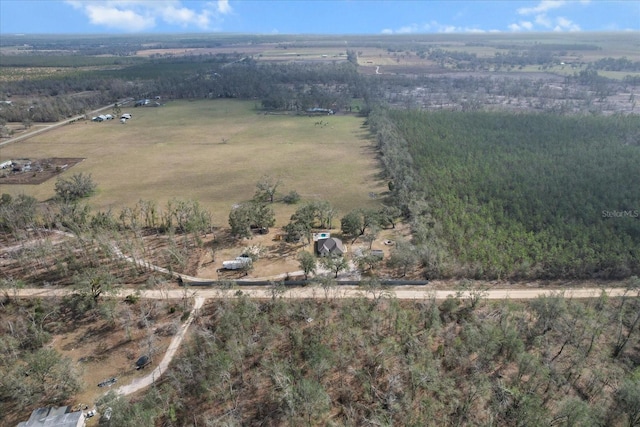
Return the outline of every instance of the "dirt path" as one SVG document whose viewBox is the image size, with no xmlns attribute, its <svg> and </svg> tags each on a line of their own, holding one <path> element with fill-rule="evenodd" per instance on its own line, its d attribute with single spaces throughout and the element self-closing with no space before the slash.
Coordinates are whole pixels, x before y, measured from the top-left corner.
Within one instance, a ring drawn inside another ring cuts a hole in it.
<svg viewBox="0 0 640 427">
<path fill-rule="evenodd" d="M 197 297 L 192 310 L 188 318 L 183 324 L 178 332 L 173 338 L 162 360 L 156 368 L 151 373 L 144 377 L 135 379 L 132 382 L 117 389 L 115 393 L 122 395 L 129 395 L 141 390 L 151 385 L 164 374 L 179 348 L 190 325 L 193 321 L 199 310 L 203 305 L 205 299 L 201 297 Z"/>
</svg>

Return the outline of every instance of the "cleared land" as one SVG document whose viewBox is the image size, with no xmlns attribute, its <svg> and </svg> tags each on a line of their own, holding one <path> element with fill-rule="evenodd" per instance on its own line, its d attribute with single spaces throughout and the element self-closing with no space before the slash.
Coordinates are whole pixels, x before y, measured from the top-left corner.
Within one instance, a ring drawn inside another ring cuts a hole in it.
<svg viewBox="0 0 640 427">
<path fill-rule="evenodd" d="M 258 180 L 265 175 L 281 178 L 280 195 L 295 189 L 306 200 L 328 200 L 343 213 L 358 207 L 374 206 L 379 202 L 369 193 L 380 194 L 385 188 L 378 178 L 380 170 L 362 118 L 351 116 L 328 116 L 316 117 L 262 114 L 255 109 L 256 103 L 252 101 L 205 100 L 172 102 L 157 108 L 131 108 L 122 110 L 134 115 L 125 125 L 116 120 L 100 123 L 78 122 L 20 143 L 3 147 L 0 159 L 63 157 L 79 157 L 87 159 L 67 173 L 91 173 L 99 192 L 88 201 L 95 209 L 119 211 L 123 206 L 132 206 L 141 199 L 156 201 L 162 208 L 171 198 L 196 200 L 212 212 L 215 226 L 226 226 L 228 215 L 234 204 L 250 199 L 254 194 Z M 23 193 L 44 200 L 54 196 L 55 179 L 36 186 L 3 186 L 2 191 L 14 195 Z M 297 206 L 275 205 L 279 226 L 286 222 Z"/>
</svg>

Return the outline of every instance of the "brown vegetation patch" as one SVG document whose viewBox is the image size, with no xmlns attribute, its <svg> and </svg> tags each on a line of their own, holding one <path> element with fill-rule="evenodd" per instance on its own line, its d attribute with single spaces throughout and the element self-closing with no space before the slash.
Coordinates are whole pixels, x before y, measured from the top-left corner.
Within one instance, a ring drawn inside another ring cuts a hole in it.
<svg viewBox="0 0 640 427">
<path fill-rule="evenodd" d="M 96 307 L 80 313 L 73 305 L 74 298 L 66 297 L 47 301 L 5 299 L 0 307 L 3 324 L 0 331 L 4 336 L 15 335 L 26 316 L 40 316 L 44 319 L 38 325 L 50 338 L 43 347 L 53 349 L 70 362 L 70 368 L 79 375 L 81 389 L 66 399 L 62 404 L 72 406 L 74 410 L 93 408 L 97 399 L 109 391 L 149 374 L 160 362 L 180 324 L 183 313 L 191 307 L 191 303 L 184 305 L 180 300 L 139 300 L 133 303 L 111 299 L 100 299 Z M 13 425 L 27 418 L 35 407 L 47 405 L 51 402 L 40 402 L 32 406 L 24 407 L 9 401 L 0 406 L 0 425 Z M 151 364 L 143 369 L 136 369 L 136 360 L 143 355 L 150 356 Z M 117 381 L 110 386 L 98 387 L 99 382 L 115 377 Z"/>
<path fill-rule="evenodd" d="M 92 242 L 76 238 L 71 235 L 42 230 L 33 230 L 24 233 L 18 238 L 9 234 L 0 233 L 0 268 L 7 277 L 19 278 L 21 282 L 31 286 L 36 285 L 66 286 L 76 284 L 76 277 L 81 271 L 98 269 L 108 271 L 117 284 L 136 285 L 159 280 L 162 275 L 152 269 L 137 265 L 125 259 L 116 252 L 110 244 L 121 249 L 123 253 L 127 256 L 189 275 L 195 274 L 203 248 L 195 243 L 189 236 L 183 235 L 166 236 L 153 233 L 130 235 L 123 234 L 122 239 L 112 239 L 105 235 Z"/>
</svg>

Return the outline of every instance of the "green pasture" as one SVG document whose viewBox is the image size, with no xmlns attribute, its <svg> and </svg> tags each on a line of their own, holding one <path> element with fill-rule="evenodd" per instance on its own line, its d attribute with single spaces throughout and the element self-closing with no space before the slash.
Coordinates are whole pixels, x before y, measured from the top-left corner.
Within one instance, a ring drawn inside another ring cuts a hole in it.
<svg viewBox="0 0 640 427">
<path fill-rule="evenodd" d="M 157 108 L 123 108 L 121 113 L 132 112 L 133 118 L 124 125 L 117 120 L 99 123 L 87 121 L 68 125 L 25 141 L 3 146 L 0 152 L 0 161 L 17 158 L 78 157 L 87 159 L 65 172 L 64 177 L 80 172 L 91 173 L 99 191 L 87 201 L 97 210 L 111 209 L 117 214 L 123 206 L 134 206 L 140 199 L 156 201 L 161 208 L 172 198 L 197 200 L 212 212 L 215 224 L 226 226 L 229 212 L 233 205 L 252 198 L 260 177 L 267 175 L 281 178 L 280 196 L 294 189 L 306 200 L 329 200 L 342 214 L 357 207 L 374 206 L 380 201 L 370 197 L 370 193 L 382 193 L 386 186 L 378 179 L 379 167 L 362 118 L 352 116 L 302 116 L 266 115 L 256 110 L 254 101 L 204 100 L 200 101 L 176 101 Z M 54 196 L 54 179 L 39 185 L 2 185 L 0 192 L 16 195 L 22 193 L 44 200 Z M 285 224 L 296 207 L 277 203 L 275 208 L 279 226 Z"/>
</svg>

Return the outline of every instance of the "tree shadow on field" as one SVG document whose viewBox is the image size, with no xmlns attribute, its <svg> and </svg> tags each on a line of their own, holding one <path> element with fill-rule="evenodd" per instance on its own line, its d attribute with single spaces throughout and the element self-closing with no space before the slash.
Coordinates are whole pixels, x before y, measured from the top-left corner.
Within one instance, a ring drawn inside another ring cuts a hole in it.
<svg viewBox="0 0 640 427">
<path fill-rule="evenodd" d="M 229 230 L 222 229 L 218 229 L 214 231 L 215 237 L 209 242 L 205 246 L 217 252 L 218 251 L 234 248 L 239 246 L 239 240 L 232 236 Z"/>
<path fill-rule="evenodd" d="M 300 250 L 304 250 L 307 245 L 300 243 L 289 243 L 282 241 L 276 244 L 268 246 L 267 254 L 265 258 L 271 258 L 276 259 L 284 257 L 295 256 Z"/>
<path fill-rule="evenodd" d="M 355 135 L 358 139 L 366 141 L 370 144 L 374 143 L 375 141 L 375 134 L 371 132 L 367 125 L 362 125 L 359 131 L 354 132 Z"/>
</svg>

